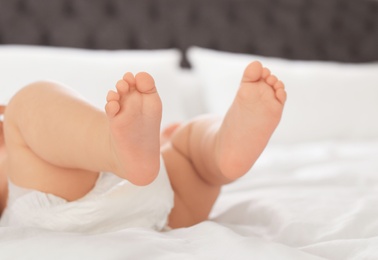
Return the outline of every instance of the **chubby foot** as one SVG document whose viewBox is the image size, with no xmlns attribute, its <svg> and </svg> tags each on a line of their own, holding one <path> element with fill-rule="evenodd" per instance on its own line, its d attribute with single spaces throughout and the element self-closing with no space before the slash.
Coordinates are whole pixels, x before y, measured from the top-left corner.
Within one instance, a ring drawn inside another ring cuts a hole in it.
<svg viewBox="0 0 378 260">
<path fill-rule="evenodd" d="M 252 166 L 263 151 L 280 120 L 286 98 L 286 94 L 283 83 L 276 78 L 267 68 L 263 68 L 260 62 L 253 62 L 246 67 L 240 86 L 236 96 L 223 121 L 218 133 L 217 152 L 217 161 L 221 172 L 228 179 L 233 180 L 245 174 Z"/>
<path fill-rule="evenodd" d="M 138 74 L 134 77 L 132 73 L 126 73 L 123 78 L 117 82 L 116 87 L 117 91 L 109 91 L 107 98 L 107 103 L 105 108 L 109 121 L 111 135 L 110 137 L 112 146 L 111 149 L 114 153 L 114 164 L 115 174 L 130 181 L 132 183 L 138 185 L 146 185 L 152 182 L 156 177 L 159 171 L 160 165 L 160 126 L 162 114 L 162 106 L 160 98 L 155 87 L 155 83 L 153 79 L 149 74 L 143 72 Z"/>
</svg>

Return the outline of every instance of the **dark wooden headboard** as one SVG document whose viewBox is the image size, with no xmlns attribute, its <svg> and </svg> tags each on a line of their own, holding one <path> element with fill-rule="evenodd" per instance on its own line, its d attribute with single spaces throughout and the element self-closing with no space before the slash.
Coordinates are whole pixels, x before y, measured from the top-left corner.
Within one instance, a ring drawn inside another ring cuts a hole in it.
<svg viewBox="0 0 378 260">
<path fill-rule="evenodd" d="M 225 51 L 238 52 L 305 60 L 330 60 L 346 62 L 365 62 L 378 60 L 378 0 L 373 0 L 0 0 L 0 44 L 19 44 L 61 46 L 96 49 L 147 49 L 180 48 L 183 52 L 190 46 L 195 45 Z"/>
</svg>

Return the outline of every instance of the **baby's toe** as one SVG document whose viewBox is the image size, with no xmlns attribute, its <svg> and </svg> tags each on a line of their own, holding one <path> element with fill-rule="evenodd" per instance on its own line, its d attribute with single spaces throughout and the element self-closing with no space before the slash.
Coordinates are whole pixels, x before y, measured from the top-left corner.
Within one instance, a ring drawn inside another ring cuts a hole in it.
<svg viewBox="0 0 378 260">
<path fill-rule="evenodd" d="M 262 73 L 262 78 L 265 79 L 271 74 L 271 73 L 269 69 L 264 67 Z"/>
<path fill-rule="evenodd" d="M 279 88 L 276 92 L 276 96 L 278 100 L 279 100 L 281 104 L 284 104 L 286 101 L 287 97 L 286 90 L 285 92 L 284 88 Z"/>
<path fill-rule="evenodd" d="M 136 84 L 137 89 L 142 93 L 148 93 L 146 94 L 154 93 L 156 92 L 155 83 L 155 82 L 152 76 L 149 74 L 145 72 L 141 72 L 137 74 L 136 74 L 135 78 Z"/>
<path fill-rule="evenodd" d="M 113 101 L 110 101 L 106 104 L 105 109 L 106 113 L 109 118 L 113 118 L 119 111 L 120 109 L 120 105 L 118 101 L 117 101 L 111 100 Z"/>
<path fill-rule="evenodd" d="M 129 90 L 129 84 L 124 80 L 119 80 L 116 85 L 116 88 L 119 94 L 126 94 Z"/>
<path fill-rule="evenodd" d="M 262 76 L 263 67 L 259 61 L 254 61 L 248 65 L 244 71 L 244 73 L 242 78 L 242 82 L 255 82 L 259 80 Z"/>
<path fill-rule="evenodd" d="M 116 92 L 112 90 L 111 89 L 108 93 L 106 98 L 107 102 L 112 101 L 119 101 L 120 99 L 120 95 Z"/>
<path fill-rule="evenodd" d="M 272 75 L 268 76 L 266 79 L 266 83 L 273 87 L 274 85 L 278 80 L 276 76 Z"/>
<path fill-rule="evenodd" d="M 281 88 L 284 89 L 285 88 L 283 82 L 279 80 L 273 85 L 275 86 L 273 86 L 275 90 L 277 90 Z"/>
<path fill-rule="evenodd" d="M 135 79 L 134 75 L 130 72 L 128 72 L 124 74 L 123 79 L 124 80 L 131 86 L 134 86 L 135 84 Z"/>
</svg>

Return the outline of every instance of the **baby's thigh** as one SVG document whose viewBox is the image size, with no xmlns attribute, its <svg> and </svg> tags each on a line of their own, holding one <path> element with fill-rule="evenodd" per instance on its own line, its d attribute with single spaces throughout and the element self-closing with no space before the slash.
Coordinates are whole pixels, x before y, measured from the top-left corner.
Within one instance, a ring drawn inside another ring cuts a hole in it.
<svg viewBox="0 0 378 260">
<path fill-rule="evenodd" d="M 46 193 L 53 194 L 69 201 L 79 199 L 89 192 L 94 186 L 99 174 L 83 170 L 66 168 L 51 164 L 46 159 L 42 158 L 23 142 L 22 138 L 17 130 L 13 128 L 12 124 L 5 124 L 6 138 L 6 155 L 3 159 L 4 173 L 11 182 L 20 187 L 28 189 L 37 190 Z"/>
<path fill-rule="evenodd" d="M 32 140 L 36 132 L 44 139 L 47 129 L 41 122 L 51 120 L 51 118 L 46 118 L 41 111 L 50 109 L 52 106 L 43 102 L 35 98 L 44 95 L 50 97 L 63 90 L 48 82 L 36 82 L 24 88 L 15 95 L 9 103 L 6 109 L 3 128 L 7 155 L 4 161 L 5 170 L 8 177 L 15 185 L 29 189 L 38 190 L 45 193 L 50 193 L 70 201 L 77 199 L 83 196 L 92 189 L 98 177 L 98 173 L 77 169 L 70 169 L 51 163 L 41 154 L 36 152 L 36 148 L 40 147 L 43 140 L 39 139 L 35 142 L 37 146 L 32 148 L 25 139 L 26 135 Z M 58 140 L 49 140 L 48 145 L 55 149 L 62 149 L 53 144 Z M 30 131 L 34 131 L 31 135 Z"/>
<path fill-rule="evenodd" d="M 38 157 L 31 149 L 13 144 L 12 149 L 8 149 L 8 153 L 4 161 L 5 170 L 4 170 L 10 181 L 16 185 L 23 188 L 41 191 L 41 192 L 55 195 L 69 201 L 76 200 L 86 195 L 94 186 L 100 173 L 96 173 L 78 169 L 69 169 L 50 164 L 42 158 Z"/>
<path fill-rule="evenodd" d="M 211 186 L 199 175 L 188 158 L 183 153 L 179 151 L 171 145 L 167 145 L 162 149 L 162 153 L 165 165 L 174 193 L 174 206 L 169 217 L 169 224 L 172 228 L 185 227 L 193 225 L 208 219 L 208 216 L 219 194 L 220 190 L 220 186 Z"/>
</svg>

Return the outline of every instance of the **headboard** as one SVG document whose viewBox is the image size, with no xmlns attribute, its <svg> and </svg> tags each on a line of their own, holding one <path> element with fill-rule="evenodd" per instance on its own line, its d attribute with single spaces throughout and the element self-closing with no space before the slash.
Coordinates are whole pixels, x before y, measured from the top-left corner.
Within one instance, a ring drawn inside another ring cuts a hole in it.
<svg viewBox="0 0 378 260">
<path fill-rule="evenodd" d="M 20 44 L 77 47 L 93 49 L 148 49 L 179 48 L 184 52 L 188 47 L 193 45 L 220 50 L 305 60 L 331 60 L 345 62 L 365 62 L 378 60 L 378 0 L 372 0 L 0 0 L 0 44 Z"/>
</svg>

